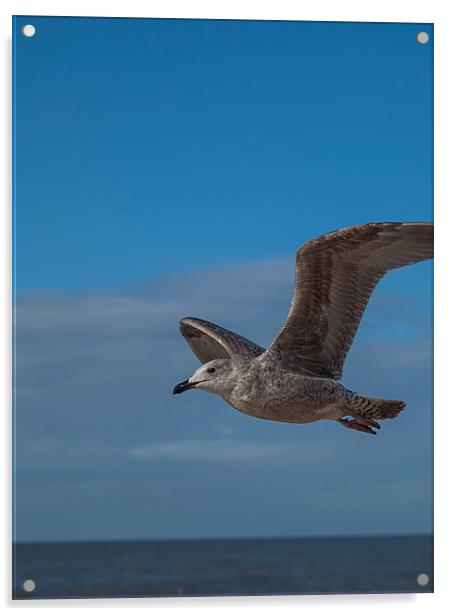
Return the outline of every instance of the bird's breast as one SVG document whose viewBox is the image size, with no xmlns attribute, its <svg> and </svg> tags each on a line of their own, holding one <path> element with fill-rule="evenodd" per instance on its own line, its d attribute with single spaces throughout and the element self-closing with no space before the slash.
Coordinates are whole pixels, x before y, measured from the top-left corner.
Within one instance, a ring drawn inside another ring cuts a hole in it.
<svg viewBox="0 0 452 616">
<path fill-rule="evenodd" d="M 242 412 L 259 418 L 290 422 L 305 423 L 324 418 L 322 410 L 334 401 L 339 393 L 335 390 L 341 386 L 332 381 L 325 379 L 319 379 L 266 367 L 262 370 L 251 371 L 239 381 L 231 394 L 226 400 L 230 405 Z"/>
</svg>

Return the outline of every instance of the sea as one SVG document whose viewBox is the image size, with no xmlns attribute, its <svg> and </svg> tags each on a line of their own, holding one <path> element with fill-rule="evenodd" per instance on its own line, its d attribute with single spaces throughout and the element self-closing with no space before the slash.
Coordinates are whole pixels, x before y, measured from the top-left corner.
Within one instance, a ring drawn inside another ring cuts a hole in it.
<svg viewBox="0 0 452 616">
<path fill-rule="evenodd" d="M 410 593 L 433 592 L 433 537 L 429 535 L 405 536 L 200 540 L 22 543 L 13 545 L 13 599 L 129 597 L 217 596 L 380 593 Z"/>
</svg>

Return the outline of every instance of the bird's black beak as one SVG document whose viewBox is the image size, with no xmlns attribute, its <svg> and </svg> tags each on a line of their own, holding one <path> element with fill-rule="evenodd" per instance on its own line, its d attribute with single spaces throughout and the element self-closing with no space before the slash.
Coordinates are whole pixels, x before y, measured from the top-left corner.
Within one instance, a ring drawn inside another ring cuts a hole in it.
<svg viewBox="0 0 452 616">
<path fill-rule="evenodd" d="M 194 384 L 189 382 L 188 378 L 187 380 L 184 381 L 178 384 L 174 387 L 172 391 L 173 395 L 182 393 L 185 391 L 194 387 Z"/>
</svg>

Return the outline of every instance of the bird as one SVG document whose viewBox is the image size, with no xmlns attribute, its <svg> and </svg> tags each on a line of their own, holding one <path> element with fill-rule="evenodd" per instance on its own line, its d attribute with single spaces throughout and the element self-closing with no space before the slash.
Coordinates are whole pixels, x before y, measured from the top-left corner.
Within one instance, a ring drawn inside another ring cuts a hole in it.
<svg viewBox="0 0 452 616">
<path fill-rule="evenodd" d="M 326 419 L 334 420 L 346 428 L 374 435 L 381 428 L 378 421 L 397 417 L 406 405 L 404 401 L 371 397 L 350 390 L 341 383 L 344 363 L 371 295 L 377 284 L 388 271 L 433 258 L 433 222 L 373 222 L 347 227 L 320 236 L 301 245 L 296 254 L 295 283 L 289 311 L 284 323 L 273 341 L 267 349 L 234 332 L 200 318 L 186 317 L 180 320 L 180 332 L 202 365 L 191 376 L 174 387 L 173 394 L 179 394 L 188 390 L 199 389 L 218 395 L 236 410 L 259 419 L 298 424 L 304 424 Z"/>
</svg>

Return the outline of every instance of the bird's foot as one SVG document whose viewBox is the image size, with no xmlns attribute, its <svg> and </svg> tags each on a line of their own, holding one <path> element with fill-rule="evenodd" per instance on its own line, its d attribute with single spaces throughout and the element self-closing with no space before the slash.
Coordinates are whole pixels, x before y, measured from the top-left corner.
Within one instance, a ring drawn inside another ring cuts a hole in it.
<svg viewBox="0 0 452 616">
<path fill-rule="evenodd" d="M 369 418 L 359 417 L 354 416 L 352 419 L 342 418 L 338 420 L 344 427 L 359 431 L 364 432 L 371 434 L 378 434 L 372 428 L 380 429 L 380 425 L 375 421 Z"/>
</svg>

